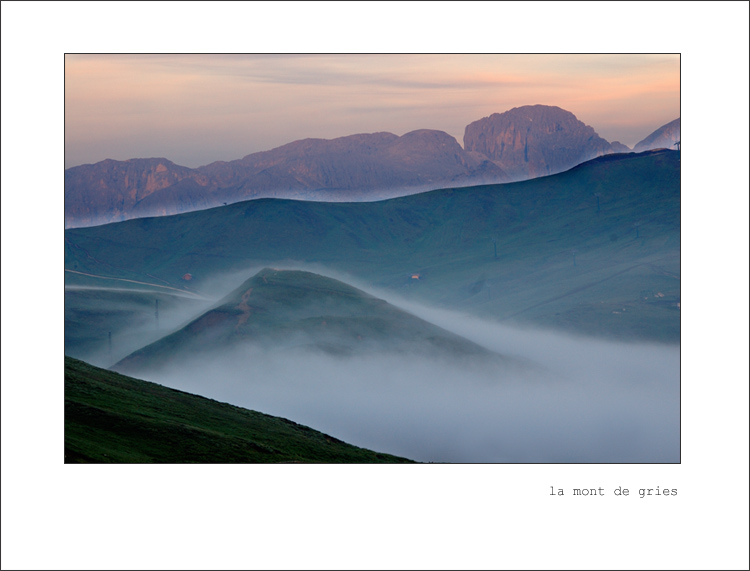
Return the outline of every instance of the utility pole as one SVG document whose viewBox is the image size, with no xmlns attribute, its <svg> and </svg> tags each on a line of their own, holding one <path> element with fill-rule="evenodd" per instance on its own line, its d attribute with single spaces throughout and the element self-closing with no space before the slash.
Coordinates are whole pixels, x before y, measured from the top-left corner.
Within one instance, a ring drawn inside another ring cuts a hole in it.
<svg viewBox="0 0 750 571">
<path fill-rule="evenodd" d="M 678 151 L 680 151 L 680 142 L 679 140 L 675 142 L 673 146 L 676 146 Z"/>
</svg>

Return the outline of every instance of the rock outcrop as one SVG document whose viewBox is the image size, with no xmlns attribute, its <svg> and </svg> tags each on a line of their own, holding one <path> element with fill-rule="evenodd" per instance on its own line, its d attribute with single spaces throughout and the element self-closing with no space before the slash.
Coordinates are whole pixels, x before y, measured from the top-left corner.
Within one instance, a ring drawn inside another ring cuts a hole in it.
<svg viewBox="0 0 750 571">
<path fill-rule="evenodd" d="M 207 203 L 206 190 L 212 186 L 209 178 L 196 170 L 177 165 L 164 158 L 146 158 L 123 161 L 107 160 L 91 165 L 73 167 L 65 171 L 65 227 L 86 226 L 124 220 L 135 217 L 181 212 L 189 209 L 193 206 L 204 207 Z M 200 189 L 200 193 L 194 193 L 191 205 L 184 204 L 159 210 L 158 201 L 148 200 L 167 188 L 187 188 Z M 154 203 L 154 210 L 148 206 Z"/>
<path fill-rule="evenodd" d="M 479 152 L 488 157 L 514 180 L 521 180 L 558 173 L 598 156 L 614 152 L 627 152 L 620 147 L 615 151 L 610 143 L 597 135 L 593 128 L 578 120 L 573 114 L 558 107 L 542 105 L 533 105 L 515 108 L 503 113 L 495 114 L 470 124 L 465 128 L 464 147 L 467 151 Z"/>
</svg>

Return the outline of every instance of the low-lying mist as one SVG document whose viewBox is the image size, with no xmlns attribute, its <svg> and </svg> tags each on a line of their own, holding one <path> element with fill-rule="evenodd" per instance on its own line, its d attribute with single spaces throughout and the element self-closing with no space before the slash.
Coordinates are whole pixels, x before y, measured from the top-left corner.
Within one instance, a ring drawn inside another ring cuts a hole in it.
<svg viewBox="0 0 750 571">
<path fill-rule="evenodd" d="M 175 388 L 292 420 L 356 445 L 425 462 L 593 463 L 671 463 L 680 461 L 680 346 L 610 342 L 545 331 L 512 327 L 444 310 L 420 306 L 368 288 L 362 288 L 414 314 L 500 354 L 539 365 L 528 369 L 498 365 L 477 364 L 413 355 L 373 355 L 343 358 L 307 351 L 262 351 L 248 346 L 177 363 L 165 369 L 136 375 Z"/>
<path fill-rule="evenodd" d="M 65 354 L 102 367 L 109 367 L 137 349 L 160 338 L 183 325 L 215 303 L 213 299 L 203 298 L 190 293 L 166 292 L 144 289 L 65 285 Z"/>
</svg>

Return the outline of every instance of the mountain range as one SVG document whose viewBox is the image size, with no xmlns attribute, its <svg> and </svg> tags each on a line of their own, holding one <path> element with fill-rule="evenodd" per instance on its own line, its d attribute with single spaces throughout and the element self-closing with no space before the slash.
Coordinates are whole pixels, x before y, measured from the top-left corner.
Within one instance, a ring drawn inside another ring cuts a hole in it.
<svg viewBox="0 0 750 571">
<path fill-rule="evenodd" d="M 159 216 L 191 211 L 254 198 L 277 197 L 310 200 L 339 201 L 375 200 L 452 185 L 462 186 L 510 180 L 501 169 L 481 154 L 464 151 L 454 138 L 441 131 L 418 130 L 399 137 L 390 133 L 359 134 L 330 140 L 306 139 L 229 162 L 217 162 L 195 169 L 179 166 L 164 158 L 107 161 L 67 169 L 65 173 L 66 227 L 86 226 L 149 216 Z"/>
<path fill-rule="evenodd" d="M 269 197 L 333 202 L 374 201 L 441 188 L 503 183 L 559 173 L 597 156 L 630 151 L 624 144 L 607 142 L 569 112 L 554 106 L 532 105 L 517 108 L 476 121 L 466 127 L 463 148 L 453 137 L 442 131 L 422 129 L 399 136 L 386 132 L 353 135 L 334 139 L 305 139 L 229 162 L 219 161 L 194 169 L 177 165 L 165 158 L 142 158 L 119 161 L 109 159 L 95 164 L 72 167 L 65 171 L 65 228 L 89 226 L 130 219 L 194 211 L 250 199 Z M 651 135 L 641 143 L 652 148 L 662 140 Z M 653 137 L 653 144 L 644 142 Z"/>
</svg>

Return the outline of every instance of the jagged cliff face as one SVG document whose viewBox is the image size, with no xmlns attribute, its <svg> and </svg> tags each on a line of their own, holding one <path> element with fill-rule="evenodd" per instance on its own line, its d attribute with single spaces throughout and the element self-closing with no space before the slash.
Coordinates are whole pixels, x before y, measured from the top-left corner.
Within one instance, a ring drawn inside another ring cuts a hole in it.
<svg viewBox="0 0 750 571">
<path fill-rule="evenodd" d="M 680 141 L 680 118 L 678 118 L 659 128 L 634 146 L 634 152 L 641 152 L 660 148 L 664 148 L 672 150 L 676 150 L 675 142 Z"/>
<path fill-rule="evenodd" d="M 482 155 L 465 151 L 452 136 L 440 131 L 418 130 L 399 137 L 390 133 L 359 134 L 330 140 L 312 139 L 297 141 L 269 151 L 251 154 L 237 161 L 217 162 L 195 169 L 179 166 L 163 159 L 135 159 L 128 161 L 108 161 L 67 169 L 65 176 L 66 227 L 84 226 L 139 217 L 171 214 L 255 198 L 270 197 L 341 201 L 378 199 L 449 186 L 505 182 L 510 179 L 498 166 Z"/>
<path fill-rule="evenodd" d="M 165 209 L 156 207 L 153 210 L 147 207 L 150 196 L 164 189 L 180 185 L 184 187 L 190 186 L 205 189 L 211 185 L 209 178 L 193 169 L 176 165 L 163 157 L 122 161 L 106 160 L 94 165 L 83 165 L 65 170 L 65 217 L 66 227 L 73 225 L 90 225 L 133 218 L 132 213 L 137 211 L 142 216 L 166 214 Z"/>
<path fill-rule="evenodd" d="M 580 121 L 573 114 L 558 107 L 535 105 L 515 108 L 500 114 L 494 114 L 468 125 L 465 130 L 464 143 L 465 150 L 483 153 L 514 180 L 521 180 L 558 173 L 598 156 L 613 152 L 610 143 L 598 136 L 594 129 Z"/>
</svg>

